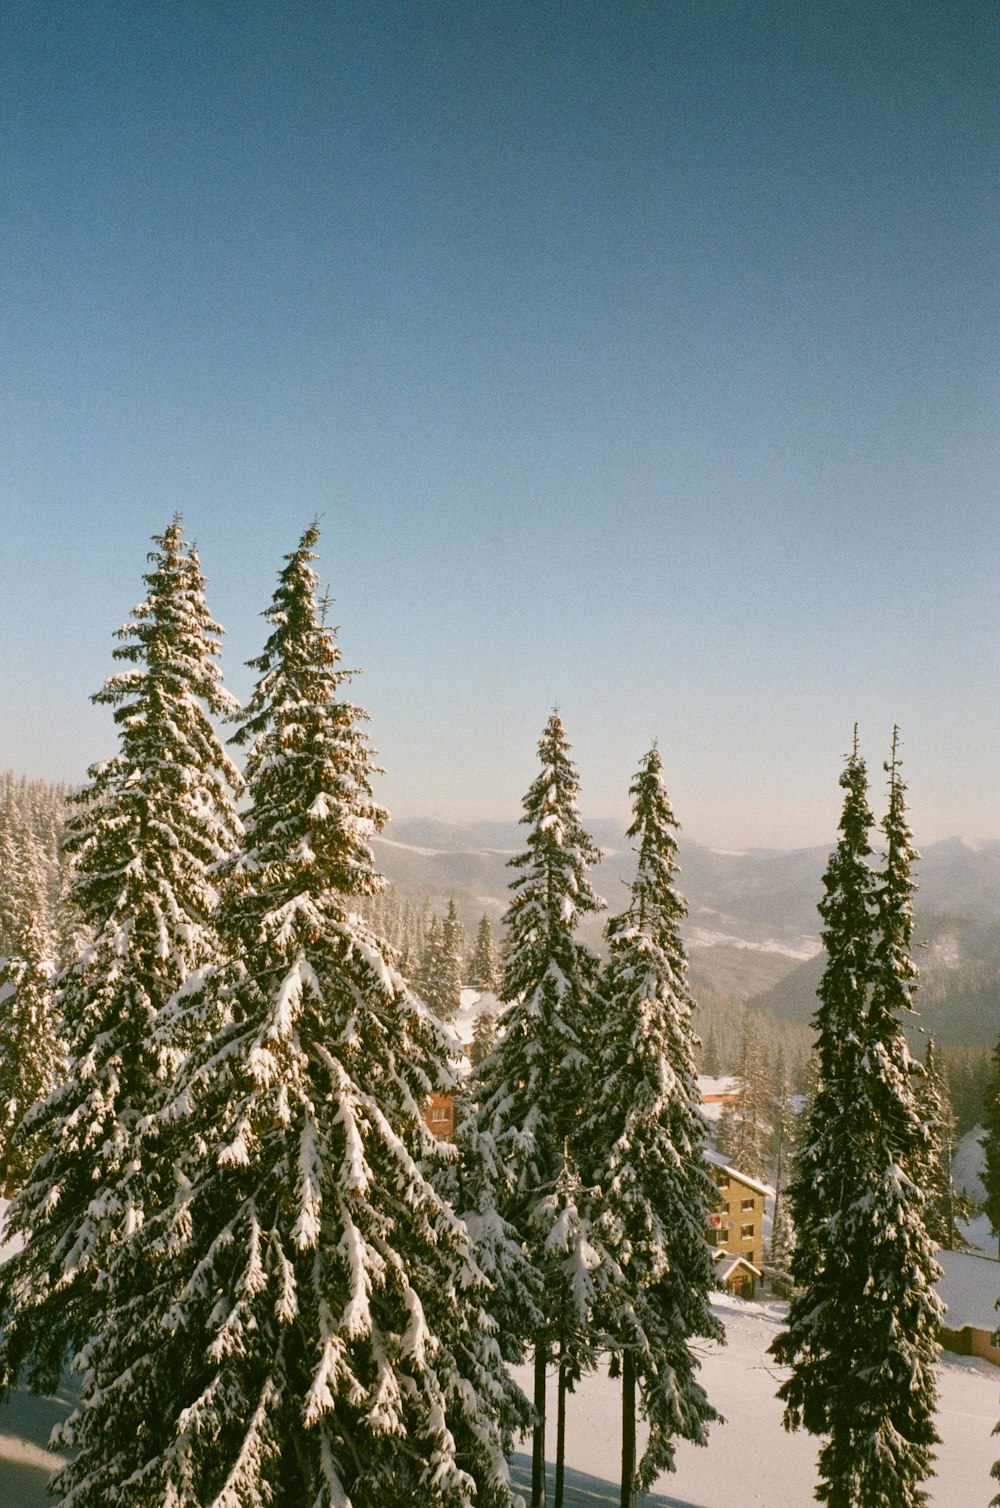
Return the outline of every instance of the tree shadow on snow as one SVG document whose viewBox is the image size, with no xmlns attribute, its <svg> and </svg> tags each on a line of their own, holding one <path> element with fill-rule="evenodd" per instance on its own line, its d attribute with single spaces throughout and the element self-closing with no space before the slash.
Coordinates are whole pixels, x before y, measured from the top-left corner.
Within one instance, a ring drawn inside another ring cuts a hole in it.
<svg viewBox="0 0 1000 1508">
<path fill-rule="evenodd" d="M 618 1508 L 620 1501 L 620 1488 L 616 1481 L 607 1481 L 567 1467 L 565 1474 L 564 1508 Z M 511 1476 L 514 1487 L 530 1502 L 531 1468 L 530 1456 L 516 1452 L 511 1459 Z M 657 1493 L 639 1495 L 637 1502 L 638 1508 L 709 1508 L 709 1504 L 698 1504 Z M 547 1463 L 546 1473 L 549 1504 L 553 1501 L 554 1479 L 554 1465 Z"/>
<path fill-rule="evenodd" d="M 0 1408 L 0 1504 L 8 1508 L 51 1508 L 53 1501 L 47 1493 L 47 1481 L 65 1458 L 47 1450 L 51 1430 L 67 1416 L 75 1404 L 78 1388 L 76 1382 L 59 1388 L 54 1395 L 42 1397 L 23 1391 L 14 1392 Z"/>
</svg>

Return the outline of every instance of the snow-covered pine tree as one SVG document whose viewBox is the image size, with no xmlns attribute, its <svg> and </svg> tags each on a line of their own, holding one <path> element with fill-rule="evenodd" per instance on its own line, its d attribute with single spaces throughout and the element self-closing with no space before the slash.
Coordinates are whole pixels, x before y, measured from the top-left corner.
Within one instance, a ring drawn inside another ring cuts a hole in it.
<svg viewBox="0 0 1000 1508">
<path fill-rule="evenodd" d="M 542 769 L 526 793 L 521 821 L 529 829 L 526 850 L 508 862 L 516 872 L 510 887 L 513 896 L 505 917 L 508 945 L 500 999 L 507 1003 L 495 1051 L 480 1064 L 469 1087 L 473 1103 L 460 1142 L 479 1189 L 478 1212 L 484 1216 L 495 1203 L 499 1220 L 519 1237 L 532 1267 L 558 1287 L 563 1280 L 561 1267 L 546 1257 L 547 1232 L 538 1210 L 555 1192 L 568 1143 L 572 1155 L 581 1111 L 590 1092 L 588 1038 L 599 965 L 596 953 L 575 936 L 578 918 L 603 909 L 586 876 L 601 854 L 582 826 L 577 807 L 579 781 L 559 714 L 553 711 L 538 746 Z M 553 1329 L 540 1315 L 530 1338 L 534 1355 L 533 1508 L 543 1508 L 545 1497 L 544 1464 L 545 1382 Z M 527 1316 L 533 1306 L 520 1290 L 520 1272 L 506 1271 L 497 1255 L 493 1256 L 498 1281 L 510 1283 L 509 1310 Z M 551 1316 L 551 1304 L 545 1303 L 542 1314 Z"/>
<path fill-rule="evenodd" d="M 703 1075 L 711 1077 L 719 1076 L 721 1072 L 721 1062 L 715 1036 L 714 1029 L 710 1027 L 702 1050 L 700 1068 Z"/>
<path fill-rule="evenodd" d="M 936 1328 L 942 1311 L 932 1285 L 939 1274 L 923 1221 L 923 1193 L 913 1180 L 926 1161 L 928 1132 L 915 1103 L 914 1080 L 920 1068 L 909 1058 L 900 1017 L 911 1010 L 916 971 L 912 961 L 912 850 L 895 736 L 890 764 L 885 867 L 877 876 L 868 865 L 870 817 L 864 764 L 855 745 L 841 781 L 847 791 L 838 846 L 831 858 L 821 908 L 827 957 L 817 1014 L 819 1079 L 807 1142 L 800 1154 L 791 1197 L 798 1237 L 791 1270 L 800 1292 L 792 1300 L 788 1328 L 771 1347 L 777 1359 L 793 1368 L 780 1390 L 787 1425 L 827 1437 L 819 1456 L 819 1499 L 833 1508 L 915 1508 L 927 1501 L 920 1484 L 933 1468 Z"/>
<path fill-rule="evenodd" d="M 460 1005 L 460 969 L 455 955 L 449 952 L 445 922 L 432 915 L 424 928 L 424 943 L 416 978 L 416 983 L 422 997 L 434 1013 L 443 1020 L 450 1020 L 456 1015 Z"/>
<path fill-rule="evenodd" d="M 477 1067 L 494 1049 L 498 1035 L 496 1018 L 491 1012 L 483 1011 L 477 1016 L 474 1024 L 469 1056 L 473 1067 Z"/>
<path fill-rule="evenodd" d="M 705 1133 L 694 1066 L 695 1039 L 685 951 L 679 929 L 687 908 L 676 888 L 677 858 L 676 823 L 662 779 L 662 759 L 655 744 L 643 760 L 630 788 L 635 816 L 628 832 L 638 857 L 628 908 L 607 925 L 610 955 L 602 980 L 600 1021 L 594 1042 L 594 1076 L 590 1111 L 581 1134 L 587 1180 L 598 1186 L 592 1213 L 595 1235 L 617 1264 L 617 1282 L 606 1282 L 598 1316 L 617 1354 L 623 1380 L 622 1508 L 629 1508 L 661 1471 L 673 1469 L 676 1438 L 706 1444 L 708 1424 L 720 1418 L 698 1380 L 694 1342 L 703 1337 L 722 1341 L 724 1331 L 708 1305 L 714 1274 L 705 1230 L 718 1195 L 703 1154 Z M 640 1462 L 635 1459 L 636 1386 L 640 1408 L 649 1425 L 649 1439 Z"/>
<path fill-rule="evenodd" d="M 470 960 L 470 983 L 474 988 L 495 993 L 500 985 L 500 967 L 491 923 L 488 916 L 484 913 L 480 920 Z"/>
<path fill-rule="evenodd" d="M 53 970 L 48 942 L 36 917 L 31 917 L 22 931 L 17 955 L 0 960 L 0 1187 L 8 1197 L 18 1189 L 34 1163 L 34 1140 L 26 1130 L 17 1136 L 26 1112 L 38 1101 L 45 1099 L 64 1072 L 53 998 Z"/>
<path fill-rule="evenodd" d="M 536 1218 L 543 1241 L 547 1278 L 547 1311 L 550 1316 L 557 1363 L 557 1402 L 556 1445 L 553 1508 L 563 1508 L 565 1487 L 566 1427 L 566 1398 L 584 1373 L 596 1367 L 600 1353 L 592 1319 L 598 1295 L 594 1272 L 600 1273 L 600 1285 L 612 1281 L 612 1266 L 594 1241 L 592 1228 L 585 1208 L 586 1192 L 566 1153 L 554 1192 L 536 1207 Z"/>
<path fill-rule="evenodd" d="M 70 895 L 71 856 L 62 850 L 68 787 L 18 779 L 8 772 L 0 772 L 0 955 L 16 954 L 24 927 L 32 916 L 47 937 L 49 951 L 60 967 L 71 960 L 89 940 Z"/>
<path fill-rule="evenodd" d="M 216 954 L 211 918 L 217 898 L 208 873 L 234 846 L 239 826 L 229 793 L 241 780 L 219 743 L 208 715 L 229 715 L 235 705 L 223 688 L 215 660 L 221 631 L 208 614 L 199 562 L 176 517 L 148 555 L 147 595 L 120 631 L 114 655 L 128 667 L 111 677 L 93 699 L 114 709 L 120 749 L 108 762 L 91 767 L 89 784 L 74 797 L 66 847 L 75 854 L 74 898 L 93 933 L 93 942 L 59 979 L 58 1000 L 70 1063 L 67 1077 L 27 1116 L 26 1126 L 41 1151 L 8 1215 L 8 1232 L 28 1238 L 24 1247 L 0 1269 L 0 1383 L 8 1389 L 23 1372 L 36 1389 L 54 1388 L 68 1354 L 101 1330 L 108 1300 L 104 1278 L 112 1247 L 127 1240 L 161 1198 L 172 1195 L 173 1172 L 139 1128 L 160 1102 L 181 1044 L 153 1039 L 155 1023 L 173 993 Z"/>
<path fill-rule="evenodd" d="M 925 1221 L 928 1233 L 938 1246 L 954 1250 L 967 1249 L 968 1244 L 958 1229 L 956 1222 L 970 1217 L 974 1206 L 968 1196 L 955 1189 L 952 1170 L 957 1141 L 956 1120 L 946 1079 L 933 1040 L 929 1038 L 925 1053 L 922 1078 L 919 1083 L 918 1100 L 921 1116 L 930 1130 L 929 1161 L 922 1180 L 925 1196 Z"/>
<path fill-rule="evenodd" d="M 775 1071 L 774 1119 L 775 1141 L 775 1198 L 773 1211 L 772 1230 L 768 1253 L 770 1264 L 782 1271 L 787 1270 L 794 1239 L 794 1235 L 784 1196 L 785 1174 L 794 1157 L 797 1120 L 789 1073 L 784 1053 L 779 1050 Z"/>
<path fill-rule="evenodd" d="M 984 1154 L 984 1164 L 982 1179 L 985 1189 L 984 1210 L 989 1219 L 993 1235 L 1000 1243 L 1000 1042 L 998 1042 L 991 1056 L 989 1076 L 983 1094 L 983 1116 L 984 1136 L 980 1139 Z"/>
<path fill-rule="evenodd" d="M 45 847 L 32 822 L 32 804 L 26 787 L 16 794 L 14 787 L 8 787 L 0 817 L 0 949 L 7 957 L 16 954 L 29 922 L 32 918 L 44 928 L 48 913 L 48 896 L 50 877 L 47 871 Z"/>
<path fill-rule="evenodd" d="M 465 930 L 459 918 L 454 898 L 449 899 L 442 934 L 444 962 L 447 978 L 449 1001 L 454 1006 L 445 1015 L 445 1019 L 451 1019 L 460 1009 L 466 946 Z"/>
<path fill-rule="evenodd" d="M 422 1165 L 437 1149 L 421 1115 L 430 1092 L 452 1090 L 448 1034 L 395 972 L 390 950 L 355 913 L 353 901 L 379 886 L 368 841 L 386 819 L 371 795 L 372 760 L 359 709 L 344 700 L 340 650 L 317 602 L 314 525 L 286 560 L 267 619 L 271 628 L 237 740 L 248 744 L 246 846 L 226 867 L 219 927 L 231 964 L 187 1001 L 192 1024 L 222 1015 L 222 1030 L 193 1048 L 162 1122 L 181 1152 L 182 1191 L 175 1207 L 146 1222 L 132 1255 L 131 1303 L 121 1307 L 64 1439 L 79 1452 L 57 1479 L 66 1508 L 97 1508 L 120 1499 L 134 1508 L 261 1508 L 268 1504 L 325 1508 L 500 1508 L 512 1502 L 504 1446 L 526 1411 L 503 1366 L 467 1230 L 432 1186 Z"/>
<path fill-rule="evenodd" d="M 740 1102 L 737 1108 L 726 1107 L 719 1123 L 721 1149 L 734 1167 L 760 1181 L 768 1177 L 767 1152 L 772 1135 L 773 1106 L 768 1074 L 756 1018 L 750 1006 L 745 1004 L 741 1015 L 739 1061 L 737 1075 L 740 1086 Z"/>
<path fill-rule="evenodd" d="M 870 865 L 872 816 L 869 808 L 866 766 L 859 753 L 856 729 L 853 751 L 839 780 L 845 792 L 839 839 L 824 874 L 824 895 L 818 906 L 824 923 L 825 967 L 818 990 L 820 1003 L 815 1016 L 815 1085 L 806 1126 L 801 1127 L 793 1175 L 786 1196 L 797 1238 L 790 1271 L 800 1292 L 791 1305 L 788 1328 L 771 1347 L 778 1359 L 795 1368 L 777 1395 L 785 1402 L 785 1428 L 804 1427 L 817 1435 L 831 1432 L 838 1389 L 844 1386 L 843 1356 L 835 1349 L 840 1323 L 839 1261 L 834 1240 L 842 1213 L 855 1199 L 852 1138 L 852 1110 L 873 961 L 875 914 L 875 879 Z M 829 1499 L 839 1507 L 847 1498 Z"/>
</svg>

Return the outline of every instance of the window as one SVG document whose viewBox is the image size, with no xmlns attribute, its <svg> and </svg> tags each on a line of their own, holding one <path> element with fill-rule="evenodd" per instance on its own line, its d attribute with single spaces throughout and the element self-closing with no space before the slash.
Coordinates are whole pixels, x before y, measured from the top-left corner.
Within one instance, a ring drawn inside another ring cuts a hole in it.
<svg viewBox="0 0 1000 1508">
<path fill-rule="evenodd" d="M 741 1238 L 745 1240 L 751 1240 L 754 1238 L 755 1230 L 754 1224 L 741 1225 Z"/>
<path fill-rule="evenodd" d="M 430 1118 L 432 1122 L 442 1123 L 450 1121 L 450 1111 L 448 1107 L 444 1106 L 434 1106 L 431 1110 Z"/>
<path fill-rule="evenodd" d="M 753 1197 L 742 1199 L 740 1207 L 742 1211 L 754 1210 L 755 1206 L 755 1201 Z"/>
</svg>

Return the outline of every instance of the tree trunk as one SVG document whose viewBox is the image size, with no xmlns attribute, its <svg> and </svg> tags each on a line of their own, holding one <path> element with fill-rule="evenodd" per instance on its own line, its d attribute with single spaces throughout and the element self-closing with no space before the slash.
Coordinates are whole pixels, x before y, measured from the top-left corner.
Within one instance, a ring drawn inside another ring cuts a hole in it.
<svg viewBox="0 0 1000 1508">
<path fill-rule="evenodd" d="M 623 1352 L 622 1367 L 622 1451 L 620 1508 L 636 1508 L 635 1476 L 636 1460 L 636 1415 L 635 1410 L 636 1388 L 634 1358 L 632 1350 L 626 1346 Z"/>
<path fill-rule="evenodd" d="M 558 1375 L 557 1418 L 557 1435 L 554 1494 L 553 1508 L 563 1508 L 565 1465 L 565 1442 L 567 1371 L 563 1355 L 563 1347 L 560 1343 Z"/>
<path fill-rule="evenodd" d="M 547 1350 L 545 1342 L 539 1336 L 536 1340 L 534 1352 L 534 1397 L 535 1419 L 533 1430 L 532 1453 L 532 1508 L 546 1508 L 545 1452 L 546 1384 Z"/>
</svg>

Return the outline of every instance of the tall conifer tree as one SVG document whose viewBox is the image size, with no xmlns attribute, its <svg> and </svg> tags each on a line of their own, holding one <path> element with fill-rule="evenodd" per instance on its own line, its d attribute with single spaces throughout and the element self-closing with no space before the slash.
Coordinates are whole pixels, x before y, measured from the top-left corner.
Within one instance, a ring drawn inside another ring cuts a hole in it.
<svg viewBox="0 0 1000 1508">
<path fill-rule="evenodd" d="M 600 1024 L 595 1037 L 592 1109 L 580 1139 L 589 1152 L 586 1175 L 598 1187 L 593 1213 L 594 1231 L 615 1262 L 614 1281 L 606 1277 L 599 1317 L 617 1353 L 623 1380 L 622 1508 L 631 1508 L 637 1491 L 647 1491 L 660 1472 L 673 1469 L 676 1438 L 707 1444 L 707 1426 L 720 1418 L 695 1376 L 698 1366 L 693 1343 L 702 1338 L 723 1339 L 723 1329 L 708 1305 L 714 1277 L 705 1230 L 718 1195 L 703 1155 L 705 1132 L 694 1064 L 695 1039 L 685 951 L 679 928 L 687 908 L 676 888 L 677 858 L 676 823 L 662 779 L 660 754 L 655 744 L 643 761 L 631 786 L 635 817 L 628 831 L 638 857 L 628 908 L 607 925 L 610 953 L 602 983 Z M 647 1447 L 638 1465 L 635 1456 L 636 1386 L 640 1410 L 650 1426 Z"/>
<path fill-rule="evenodd" d="M 267 617 L 271 630 L 237 740 L 248 744 L 246 845 L 226 867 L 219 927 L 230 962 L 186 1001 L 192 1038 L 214 1026 L 214 1035 L 195 1044 L 160 1123 L 177 1150 L 181 1183 L 175 1204 L 147 1222 L 133 1251 L 113 1329 L 63 1438 L 79 1452 L 57 1481 L 67 1508 L 101 1508 L 120 1497 L 134 1508 L 260 1508 L 273 1503 L 316 1508 L 501 1508 L 511 1502 L 504 1448 L 523 1413 L 503 1367 L 467 1231 L 427 1178 L 437 1145 L 421 1119 L 429 1094 L 454 1088 L 446 1032 L 395 972 L 389 947 L 365 925 L 352 903 L 380 886 L 368 841 L 386 820 L 371 793 L 373 765 L 360 710 L 344 700 L 339 648 L 317 602 L 313 526 L 287 560 Z"/>
<path fill-rule="evenodd" d="M 31 917 L 21 934 L 17 955 L 0 960 L 0 1186 L 8 1196 L 19 1188 L 34 1162 L 33 1139 L 29 1128 L 22 1129 L 24 1117 L 33 1106 L 46 1098 L 64 1071 L 53 997 L 53 969 L 48 942 L 36 917 Z"/>
<path fill-rule="evenodd" d="M 477 1103 L 464 1139 L 467 1150 L 483 1158 L 498 1182 L 489 1193 L 506 1225 L 518 1234 L 532 1267 L 561 1292 L 565 1272 L 557 1257 L 547 1255 L 548 1235 L 559 1214 L 551 1200 L 563 1175 L 566 1148 L 573 1152 L 580 1113 L 589 1091 L 589 1030 L 599 966 L 595 952 L 576 937 L 578 918 L 603 909 L 586 876 L 601 854 L 581 825 L 577 804 L 579 782 L 561 720 L 554 710 L 538 744 L 542 769 L 526 793 L 521 821 L 529 829 L 526 850 L 508 862 L 515 871 L 506 921 L 508 944 L 501 995 L 506 1006 L 495 1051 L 480 1064 L 469 1090 Z M 531 1339 L 534 1356 L 533 1504 L 541 1508 L 545 1500 L 544 1462 L 545 1378 L 553 1332 L 541 1315 Z M 546 1302 L 544 1315 L 551 1316 L 556 1306 Z"/>
<path fill-rule="evenodd" d="M 991 1055 L 989 1076 L 983 1094 L 983 1116 L 984 1134 L 980 1141 L 984 1151 L 984 1165 L 982 1178 L 985 1189 L 984 1210 L 989 1220 L 993 1236 L 1000 1242 L 1000 1041 Z"/>
<path fill-rule="evenodd" d="M 167 1033 L 156 1039 L 161 1015 L 174 992 L 215 955 L 215 935 L 210 921 L 217 899 L 209 872 L 234 846 L 239 826 L 230 795 L 241 779 L 219 744 L 210 718 L 234 711 L 216 664 L 221 631 L 208 614 L 198 559 L 176 517 L 148 555 L 147 594 L 119 633 L 115 657 L 126 665 L 92 699 L 114 709 L 120 751 L 89 771 L 90 782 L 74 799 L 66 846 L 75 856 L 74 897 L 94 940 L 59 979 L 59 1000 L 70 1065 L 68 1077 L 29 1118 L 41 1154 L 8 1214 L 8 1229 L 27 1238 L 24 1248 L 0 1270 L 0 1379 L 8 1388 L 24 1369 L 32 1386 L 54 1388 L 68 1350 L 83 1346 L 101 1329 L 107 1299 L 104 1273 L 113 1247 L 129 1238 L 172 1185 L 172 1170 L 142 1130 L 158 1106 L 185 1045 Z"/>
<path fill-rule="evenodd" d="M 922 1118 L 930 1130 L 929 1161 L 922 1180 L 925 1193 L 925 1220 L 929 1236 L 939 1247 L 956 1250 L 967 1249 L 968 1244 L 957 1227 L 957 1221 L 969 1218 L 973 1211 L 972 1200 L 955 1189 L 952 1171 L 957 1142 L 956 1121 L 946 1077 L 932 1039 L 928 1039 L 919 1089 L 919 1105 Z"/>
<path fill-rule="evenodd" d="M 459 918 L 454 898 L 450 898 L 443 926 L 442 941 L 449 992 L 449 999 L 454 1002 L 454 1007 L 446 1016 L 447 1020 L 460 1009 L 466 946 L 466 937 L 464 928 Z"/>
<path fill-rule="evenodd" d="M 827 1437 L 819 1455 L 819 1499 L 834 1508 L 917 1508 L 927 1500 L 920 1484 L 933 1468 L 936 1330 L 942 1309 L 932 1287 L 939 1273 L 924 1223 L 922 1191 L 916 1183 L 928 1155 L 928 1130 L 917 1109 L 913 1086 L 919 1070 L 906 1049 L 901 1018 L 911 1010 L 916 971 L 912 961 L 912 850 L 894 733 L 889 782 L 885 868 L 877 875 L 869 865 L 867 779 L 856 744 L 841 781 L 846 791 L 840 841 L 828 867 L 822 911 L 827 959 L 817 1012 L 819 1079 L 808 1135 L 790 1194 L 798 1235 L 791 1271 L 801 1291 L 792 1301 L 788 1328 L 771 1347 L 778 1360 L 792 1366 L 792 1374 L 778 1392 L 786 1406 L 785 1423 Z"/>
<path fill-rule="evenodd" d="M 481 990 L 495 992 L 499 986 L 500 978 L 500 970 L 492 927 L 488 916 L 484 913 L 480 920 L 469 965 L 471 986 Z"/>
</svg>

